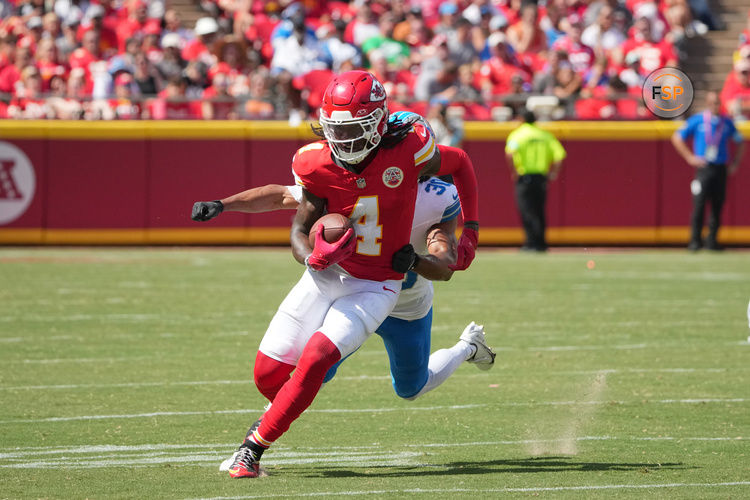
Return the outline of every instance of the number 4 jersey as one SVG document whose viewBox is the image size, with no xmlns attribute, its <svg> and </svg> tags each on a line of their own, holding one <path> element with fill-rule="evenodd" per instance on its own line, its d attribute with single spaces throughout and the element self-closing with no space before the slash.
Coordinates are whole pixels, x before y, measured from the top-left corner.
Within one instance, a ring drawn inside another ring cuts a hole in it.
<svg viewBox="0 0 750 500">
<path fill-rule="evenodd" d="M 417 253 L 423 255 L 428 253 L 426 242 L 428 232 L 434 225 L 455 219 L 461 214 L 461 208 L 456 187 L 437 178 L 432 177 L 419 184 L 416 201 L 410 242 L 414 247 Z M 431 281 L 419 275 L 414 271 L 410 271 L 404 275 L 398 301 L 390 316 L 405 320 L 411 321 L 423 318 L 430 310 L 434 293 L 433 285 Z M 297 202 L 301 202 L 302 196 L 302 190 L 300 186 L 286 186 Z"/>
<path fill-rule="evenodd" d="M 311 143 L 298 150 L 293 160 L 293 167 L 296 183 L 317 197 L 325 199 L 327 212 L 343 214 L 352 221 L 356 233 L 357 243 L 354 254 L 339 265 L 351 275 L 358 278 L 379 281 L 396 279 L 401 280 L 404 276 L 391 268 L 392 255 L 399 249 L 409 243 L 420 170 L 435 154 L 437 148 L 432 135 L 422 123 L 415 123 L 404 139 L 391 148 L 379 148 L 375 156 L 360 174 L 356 174 L 339 166 L 332 160 L 331 151 L 325 141 Z"/>
</svg>

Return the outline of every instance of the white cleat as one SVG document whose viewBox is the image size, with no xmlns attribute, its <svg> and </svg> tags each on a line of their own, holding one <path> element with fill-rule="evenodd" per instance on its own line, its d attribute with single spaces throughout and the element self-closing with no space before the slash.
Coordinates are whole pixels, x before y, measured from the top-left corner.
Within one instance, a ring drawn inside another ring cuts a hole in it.
<svg viewBox="0 0 750 500">
<path fill-rule="evenodd" d="M 492 350 L 486 343 L 485 332 L 484 334 L 483 325 L 477 325 L 472 321 L 465 329 L 459 339 L 475 347 L 475 354 L 466 361 L 473 363 L 481 370 L 489 370 L 494 364 L 496 354 Z"/>
<path fill-rule="evenodd" d="M 223 461 L 220 466 L 219 471 L 226 472 L 230 469 L 235 460 L 237 455 L 240 452 L 236 451 L 235 451 L 231 457 Z"/>
</svg>

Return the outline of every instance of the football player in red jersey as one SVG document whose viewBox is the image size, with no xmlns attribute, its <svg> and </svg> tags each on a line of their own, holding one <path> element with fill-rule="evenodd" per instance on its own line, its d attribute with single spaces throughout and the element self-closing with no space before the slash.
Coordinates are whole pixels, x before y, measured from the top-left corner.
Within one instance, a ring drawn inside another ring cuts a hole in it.
<svg viewBox="0 0 750 500">
<path fill-rule="evenodd" d="M 407 127 L 403 133 L 386 136 L 388 115 L 385 89 L 370 73 L 354 70 L 335 77 L 325 91 L 320 113 L 320 123 L 326 140 L 312 143 L 298 150 L 293 160 L 293 170 L 297 184 L 304 189 L 291 232 L 292 253 L 297 261 L 307 266 L 305 273 L 279 307 L 264 336 L 255 361 L 254 376 L 256 386 L 273 404 L 243 442 L 229 471 L 232 478 L 258 477 L 260 456 L 313 401 L 329 368 L 356 350 L 386 318 L 395 305 L 404 273 L 413 268 L 420 260 L 409 243 L 419 176 L 453 174 L 464 211 L 465 227 L 458 244 L 456 269 L 466 269 L 473 258 L 478 238 L 476 180 L 470 161 L 442 162 L 431 133 L 419 121 Z M 342 214 L 354 221 L 354 227 L 333 243 L 326 242 L 318 231 L 314 247 L 309 244 L 309 229 L 326 212 Z"/>
</svg>

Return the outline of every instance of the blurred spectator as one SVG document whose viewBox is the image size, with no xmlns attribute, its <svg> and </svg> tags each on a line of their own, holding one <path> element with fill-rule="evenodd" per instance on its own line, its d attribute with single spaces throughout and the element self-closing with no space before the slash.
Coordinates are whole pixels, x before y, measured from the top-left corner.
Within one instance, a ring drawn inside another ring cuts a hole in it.
<svg viewBox="0 0 750 500">
<path fill-rule="evenodd" d="M 292 77 L 300 76 L 314 69 L 320 69 L 325 67 L 321 46 L 314 34 L 307 29 L 304 23 L 304 17 L 296 16 L 291 19 L 294 28 L 288 37 L 276 37 L 273 42 L 274 48 L 274 55 L 271 61 L 271 70 L 273 75 L 277 75 L 283 72 L 288 74 Z"/>
<path fill-rule="evenodd" d="M 477 76 L 477 85 L 481 90 L 483 96 L 486 101 L 491 101 L 494 96 L 504 95 L 510 92 L 512 85 L 512 79 L 514 75 L 520 76 L 523 81 L 527 81 L 528 77 L 526 73 L 519 68 L 515 59 L 511 54 L 510 50 L 504 36 L 500 33 L 495 33 L 490 38 L 489 42 L 492 52 L 492 57 L 481 65 L 480 69 Z"/>
<path fill-rule="evenodd" d="M 112 54 L 118 51 L 120 47 L 118 43 L 118 36 L 115 31 L 104 24 L 104 20 L 106 11 L 100 4 L 93 4 L 88 7 L 82 24 L 78 27 L 77 34 L 77 38 L 82 38 L 83 34 L 88 31 L 93 30 L 97 32 L 99 36 L 101 51 L 108 54 Z"/>
<path fill-rule="evenodd" d="M 186 98 L 186 90 L 187 84 L 185 79 L 177 77 L 169 80 L 164 90 L 159 93 L 158 98 L 149 103 L 150 116 L 155 119 L 194 119 L 198 117 L 195 107 Z"/>
<path fill-rule="evenodd" d="M 566 10 L 565 0 L 554 0 L 546 4 L 546 13 L 539 23 L 540 28 L 544 31 L 545 37 L 547 41 L 548 48 L 551 48 L 557 40 L 566 34 L 562 27 L 565 16 Z"/>
<path fill-rule="evenodd" d="M 213 64 L 214 60 L 211 50 L 219 28 L 218 24 L 214 18 L 210 17 L 202 17 L 196 21 L 194 31 L 196 38 L 188 42 L 184 47 L 182 51 L 182 58 L 187 61 L 199 60 L 209 64 Z"/>
<path fill-rule="evenodd" d="M 561 62 L 555 76 L 555 81 L 553 89 L 553 94 L 565 103 L 568 111 L 572 111 L 574 104 L 574 100 L 578 95 L 582 86 L 582 78 L 580 74 L 575 72 L 571 64 L 567 62 Z"/>
<path fill-rule="evenodd" d="M 414 98 L 419 101 L 427 101 L 431 98 L 430 89 L 432 84 L 449 59 L 449 53 L 447 45 L 447 39 L 443 36 L 438 36 L 429 47 L 423 51 L 424 57 L 420 65 L 417 77 L 414 86 Z"/>
<path fill-rule="evenodd" d="M 126 41 L 142 31 L 146 25 L 148 12 L 146 3 L 142 0 L 127 0 L 126 6 L 128 15 L 126 19 L 120 21 L 117 25 L 116 32 L 118 43 L 118 48 L 120 51 L 124 50 Z"/>
<path fill-rule="evenodd" d="M 57 49 L 53 39 L 47 38 L 40 41 L 37 47 L 36 56 L 36 64 L 40 71 L 44 90 L 48 90 L 51 78 L 56 75 L 61 76 L 65 74 L 66 70 L 65 66 L 59 63 L 57 57 Z"/>
<path fill-rule="evenodd" d="M 181 55 L 181 41 L 179 36 L 175 33 L 169 33 L 162 38 L 162 50 L 163 48 L 162 59 L 155 65 L 163 80 L 168 80 L 176 76 L 181 75 L 187 64 Z"/>
<path fill-rule="evenodd" d="M 221 68 L 221 70 L 226 72 L 228 76 L 236 75 L 245 71 L 248 63 L 247 58 L 247 48 L 243 40 L 233 35 L 225 35 L 222 39 L 217 41 L 214 45 L 214 54 L 218 63 L 213 68 Z"/>
<path fill-rule="evenodd" d="M 426 117 L 435 135 L 436 142 L 439 144 L 460 148 L 464 134 L 464 128 L 462 119 L 455 113 L 448 115 L 449 108 L 446 101 L 437 98 L 430 106 Z M 454 108 L 460 111 L 461 108 Z"/>
<path fill-rule="evenodd" d="M 617 77 L 609 79 L 606 87 L 597 87 L 590 89 L 586 98 L 578 100 L 575 105 L 576 116 L 581 119 L 592 120 L 635 119 L 642 117 L 638 99 L 627 95 L 627 85 Z"/>
<path fill-rule="evenodd" d="M 408 70 L 400 69 L 395 64 L 389 64 L 386 58 L 379 49 L 371 52 L 370 58 L 372 64 L 370 71 L 385 87 L 387 95 L 390 95 L 390 91 L 397 85 L 404 84 L 411 88 L 414 83 L 413 75 Z M 322 92 L 325 88 L 325 86 L 319 90 Z"/>
<path fill-rule="evenodd" d="M 537 55 L 543 54 L 547 48 L 547 42 L 545 32 L 538 26 L 538 15 L 536 3 L 524 3 L 521 8 L 520 17 L 518 21 L 508 28 L 507 33 L 508 41 L 518 55 L 522 54 L 531 53 Z"/>
<path fill-rule="evenodd" d="M 60 59 L 62 61 L 68 61 L 69 57 L 78 46 L 77 35 L 78 20 L 74 17 L 64 21 L 61 28 L 61 36 L 57 37 L 55 41 Z"/>
<path fill-rule="evenodd" d="M 710 7 L 707 0 L 688 0 L 688 4 L 694 18 L 695 19 L 706 25 L 709 30 L 721 30 L 726 29 L 725 24 L 716 17 Z"/>
<path fill-rule="evenodd" d="M 464 18 L 460 18 L 456 23 L 455 30 L 447 34 L 447 42 L 451 60 L 458 65 L 470 64 L 478 60 L 479 53 L 474 44 L 471 36 L 472 26 L 470 22 Z"/>
<path fill-rule="evenodd" d="M 344 71 L 343 67 L 345 66 L 350 69 L 361 67 L 362 63 L 361 56 L 359 50 L 353 45 L 344 41 L 344 32 L 346 28 L 346 23 L 342 20 L 335 20 L 331 27 L 321 27 L 321 47 L 324 58 L 331 67 L 333 71 L 338 73 Z"/>
<path fill-rule="evenodd" d="M 728 114 L 736 118 L 745 119 L 750 118 L 750 60 L 746 59 L 740 59 L 735 64 L 733 70 L 726 79 L 720 95 L 720 101 L 723 108 Z"/>
<path fill-rule="evenodd" d="M 380 29 L 375 20 L 369 3 L 365 2 L 360 5 L 357 11 L 356 18 L 347 25 L 344 36 L 345 41 L 359 47 L 369 38 L 380 35 Z"/>
<path fill-rule="evenodd" d="M 190 61 L 185 69 L 183 76 L 183 81 L 185 85 L 184 96 L 189 99 L 200 99 L 209 84 L 210 78 L 208 74 L 208 67 L 203 62 L 197 61 Z M 230 78 L 229 83 L 232 84 L 233 80 Z"/>
<path fill-rule="evenodd" d="M 101 52 L 99 40 L 99 33 L 94 30 L 90 30 L 84 33 L 80 47 L 72 52 L 68 61 L 71 68 L 81 67 L 85 70 L 90 79 L 92 70 L 91 64 L 103 60 L 103 56 Z"/>
<path fill-rule="evenodd" d="M 467 103 L 479 103 L 481 100 L 481 95 L 479 91 L 474 85 L 474 72 L 471 64 L 465 64 L 458 67 L 458 80 L 455 86 L 455 93 L 453 97 L 454 102 Z"/>
<path fill-rule="evenodd" d="M 741 33 L 739 37 L 739 47 L 741 48 L 744 46 L 750 46 L 750 12 L 749 10 L 746 20 L 746 24 L 744 29 Z"/>
<path fill-rule="evenodd" d="M 393 39 L 393 30 L 395 26 L 393 15 L 389 12 L 385 12 L 380 18 L 379 22 L 380 34 L 370 37 L 361 45 L 363 53 L 367 56 L 374 50 L 378 50 L 386 59 L 388 63 L 401 67 L 407 62 L 410 56 L 410 47 L 405 43 Z"/>
<path fill-rule="evenodd" d="M 568 62 L 568 56 L 566 52 L 561 50 L 554 50 L 549 52 L 548 58 L 541 70 L 535 73 L 533 79 L 533 87 L 534 92 L 541 94 L 549 95 L 553 94 L 556 81 L 556 76 L 561 64 Z"/>
<path fill-rule="evenodd" d="M 645 81 L 647 75 L 643 75 L 641 71 L 640 54 L 638 51 L 630 51 L 625 57 L 623 69 L 619 73 L 619 78 L 626 84 L 628 88 L 634 88 L 641 89 Z"/>
<path fill-rule="evenodd" d="M 454 2 L 443 2 L 438 9 L 439 17 L 439 23 L 432 28 L 435 35 L 447 35 L 453 32 L 458 18 L 458 8 Z"/>
<path fill-rule="evenodd" d="M 404 20 L 397 23 L 393 31 L 393 37 L 394 39 L 405 43 L 412 47 L 425 45 L 430 43 L 433 33 L 427 26 L 422 15 L 422 10 L 418 7 L 413 7 L 406 12 Z"/>
<path fill-rule="evenodd" d="M 743 138 L 731 119 L 721 113 L 719 98 L 715 91 L 706 94 L 706 109 L 701 113 L 697 113 L 687 119 L 683 126 L 672 135 L 672 142 L 676 150 L 690 166 L 695 169 L 695 177 L 690 187 L 693 197 L 693 210 L 691 218 L 691 236 L 688 249 L 695 252 L 703 247 L 702 233 L 705 214 L 705 206 L 707 202 L 711 204 L 711 212 L 708 224 L 709 231 L 705 243 L 705 248 L 712 250 L 723 250 L 718 241 L 718 232 L 720 225 L 722 208 L 725 200 L 727 180 L 728 175 L 733 175 L 741 163 L 745 148 Z M 730 156 L 729 141 L 735 142 L 736 148 L 734 158 Z M 692 140 L 692 151 L 686 143 Z"/>
<path fill-rule="evenodd" d="M 626 56 L 632 52 L 637 52 L 640 63 L 639 71 L 641 75 L 646 76 L 653 71 L 659 68 L 667 66 L 676 66 L 678 58 L 671 43 L 666 40 L 659 42 L 656 41 L 652 33 L 652 23 L 648 17 L 640 17 L 636 21 L 633 27 L 633 34 L 622 46 L 622 53 Z"/>
<path fill-rule="evenodd" d="M 273 100 L 273 93 L 268 84 L 270 80 L 268 73 L 264 68 L 261 68 L 251 76 L 250 81 L 249 93 L 244 104 L 244 112 L 247 118 L 266 119 L 274 117 L 275 112 L 280 117 L 286 111 L 286 106 L 280 105 L 276 111 L 271 101 Z"/>
<path fill-rule="evenodd" d="M 22 70 L 28 66 L 32 62 L 30 49 L 26 47 L 18 47 L 15 52 L 13 64 L 7 66 L 0 71 L 0 91 L 6 93 L 14 93 L 16 83 L 20 80 Z"/>
<path fill-rule="evenodd" d="M 128 73 L 122 73 L 114 79 L 114 98 L 109 100 L 109 104 L 111 112 L 111 119 L 128 120 L 139 119 L 141 114 L 141 109 L 139 104 L 132 99 L 133 93 L 133 89 L 137 88 L 132 75 Z"/>
<path fill-rule="evenodd" d="M 625 35 L 614 23 L 614 10 L 608 5 L 604 5 L 599 10 L 595 23 L 587 27 L 583 32 L 580 40 L 599 54 L 613 50 L 620 46 L 626 39 Z"/>
<path fill-rule="evenodd" d="M 41 97 L 42 83 L 41 76 L 38 69 L 33 66 L 26 66 L 21 73 L 16 90 L 15 98 L 11 102 L 8 108 L 8 117 L 14 119 L 42 119 L 47 118 L 49 113 L 45 100 Z"/>
<path fill-rule="evenodd" d="M 170 9 L 164 13 L 164 28 L 162 32 L 162 37 L 161 42 L 163 47 L 164 42 L 164 38 L 170 35 L 176 35 L 179 42 L 179 48 L 181 48 L 194 38 L 193 34 L 183 26 L 181 17 L 178 10 Z"/>
<path fill-rule="evenodd" d="M 606 56 L 602 55 L 603 56 L 597 57 L 593 65 L 583 76 L 583 87 L 581 93 L 585 98 L 595 93 L 596 89 L 605 87 L 609 83 L 608 64 L 609 64 Z"/>
<path fill-rule="evenodd" d="M 462 16 L 467 19 L 473 24 L 476 25 L 480 24 L 484 17 L 487 21 L 494 16 L 502 13 L 499 10 L 493 6 L 491 0 L 472 0 L 469 6 L 462 10 Z"/>
<path fill-rule="evenodd" d="M 664 15 L 672 32 L 672 42 L 676 44 L 682 38 L 705 34 L 708 30 L 708 26 L 700 21 L 694 20 L 689 6 L 687 0 L 665 0 L 663 9 Z"/>
<path fill-rule="evenodd" d="M 161 80 L 157 71 L 153 65 L 143 53 L 139 53 L 135 58 L 135 67 L 133 76 L 139 92 L 141 95 L 150 96 L 156 95 L 161 87 L 160 82 Z M 179 78 L 179 75 L 172 75 L 169 80 L 173 82 L 175 78 Z"/>
<path fill-rule="evenodd" d="M 229 92 L 229 77 L 224 73 L 218 73 L 213 76 L 211 86 L 203 91 L 202 110 L 202 118 L 205 120 L 219 119 L 223 120 L 230 119 L 234 119 L 238 116 L 235 110 L 235 101 Z"/>
<path fill-rule="evenodd" d="M 427 88 L 428 93 L 430 100 L 450 101 L 454 96 L 456 92 L 456 88 L 458 81 L 458 68 L 455 63 L 448 60 L 438 72 L 435 79 L 430 81 Z"/>
<path fill-rule="evenodd" d="M 581 41 L 583 26 L 582 18 L 576 14 L 572 14 L 567 20 L 569 27 L 566 35 L 557 39 L 551 50 L 564 50 L 568 55 L 568 60 L 572 68 L 577 74 L 581 75 L 588 71 L 594 60 L 594 53 L 592 49 Z"/>
</svg>

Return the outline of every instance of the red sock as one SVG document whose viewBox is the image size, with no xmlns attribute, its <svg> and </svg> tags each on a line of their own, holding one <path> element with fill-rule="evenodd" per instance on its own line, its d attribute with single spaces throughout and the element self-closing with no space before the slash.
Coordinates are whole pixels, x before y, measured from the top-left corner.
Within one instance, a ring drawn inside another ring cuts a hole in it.
<svg viewBox="0 0 750 500">
<path fill-rule="evenodd" d="M 322 332 L 316 332 L 307 343 L 300 358 L 296 369 L 290 380 L 281 387 L 273 401 L 271 408 L 265 413 L 261 424 L 256 433 L 258 438 L 269 444 L 279 438 L 283 433 L 287 431 L 292 422 L 302 414 L 311 404 L 320 388 L 327 372 L 341 357 L 337 348 Z"/>
<path fill-rule="evenodd" d="M 254 379 L 257 389 L 272 403 L 281 387 L 290 379 L 290 373 L 294 370 L 295 366 L 275 360 L 259 351 L 257 352 L 254 368 Z"/>
</svg>

